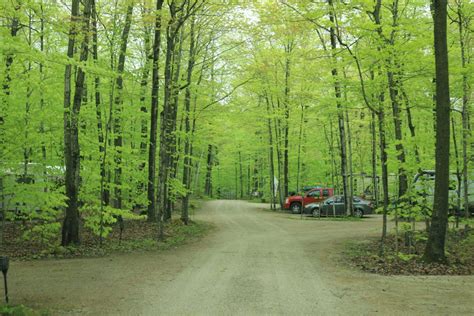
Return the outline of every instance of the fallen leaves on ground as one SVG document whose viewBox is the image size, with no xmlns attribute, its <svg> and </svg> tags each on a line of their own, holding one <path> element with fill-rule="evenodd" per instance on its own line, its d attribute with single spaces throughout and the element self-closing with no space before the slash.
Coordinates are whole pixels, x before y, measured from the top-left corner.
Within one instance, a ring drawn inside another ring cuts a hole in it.
<svg viewBox="0 0 474 316">
<path fill-rule="evenodd" d="M 373 239 L 351 244 L 346 253 L 352 266 L 354 266 L 368 272 L 386 275 L 470 275 L 474 273 L 474 233 L 466 236 L 459 231 L 450 231 L 447 236 L 446 245 L 447 264 L 431 263 L 426 263 L 421 259 L 426 245 L 426 232 L 417 232 L 417 236 L 409 243 L 401 236 L 398 237 L 398 255 L 396 251 L 397 238 L 392 234 L 386 237 L 384 256 L 380 256 L 380 239 Z"/>
<path fill-rule="evenodd" d="M 164 240 L 158 242 L 158 225 L 155 223 L 150 223 L 143 219 L 139 220 L 125 220 L 121 238 L 120 228 L 118 224 L 112 227 L 112 232 L 100 243 L 100 238 L 92 233 L 89 229 L 81 226 L 81 244 L 77 246 L 61 247 L 59 238 L 52 244 L 42 244 L 41 242 L 24 240 L 22 237 L 24 229 L 28 229 L 28 225 L 20 222 L 6 222 L 4 227 L 2 244 L 0 248 L 1 253 L 13 259 L 25 260 L 45 258 L 65 258 L 102 256 L 114 252 L 127 252 L 165 249 L 179 245 L 191 239 L 198 238 L 203 235 L 211 228 L 210 224 L 197 221 L 189 221 L 188 225 L 184 225 L 181 220 L 173 220 L 164 226 Z"/>
</svg>

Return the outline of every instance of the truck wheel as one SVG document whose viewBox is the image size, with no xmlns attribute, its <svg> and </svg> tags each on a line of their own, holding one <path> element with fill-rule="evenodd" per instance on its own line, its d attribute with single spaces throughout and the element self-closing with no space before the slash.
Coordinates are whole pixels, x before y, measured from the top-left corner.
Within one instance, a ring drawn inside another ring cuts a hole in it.
<svg viewBox="0 0 474 316">
<path fill-rule="evenodd" d="M 301 208 L 302 208 L 300 203 L 293 203 L 290 205 L 290 209 L 292 213 L 299 213 L 301 212 Z"/>
</svg>

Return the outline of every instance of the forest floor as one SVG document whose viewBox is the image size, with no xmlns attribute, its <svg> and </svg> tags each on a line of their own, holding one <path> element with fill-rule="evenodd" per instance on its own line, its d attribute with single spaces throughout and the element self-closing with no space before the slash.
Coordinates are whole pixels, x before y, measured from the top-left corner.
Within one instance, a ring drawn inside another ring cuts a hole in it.
<svg viewBox="0 0 474 316">
<path fill-rule="evenodd" d="M 57 259 L 106 256 L 112 254 L 142 251 L 150 251 L 165 250 L 204 236 L 213 227 L 209 223 L 191 220 L 187 226 L 178 218 L 174 219 L 164 227 L 164 240 L 157 243 L 158 229 L 157 223 L 148 223 L 145 218 L 136 219 L 124 220 L 122 233 L 118 222 L 113 225 L 110 232 L 101 245 L 99 237 L 86 227 L 81 226 L 81 244 L 77 246 L 65 247 L 60 246 L 60 234 L 56 232 L 58 238 L 47 243 L 42 243 L 36 240 L 28 240 L 22 237 L 24 231 L 30 232 L 21 228 L 22 224 L 18 221 L 5 223 L 4 241 L 0 248 L 0 253 L 8 256 L 13 260 Z"/>
<path fill-rule="evenodd" d="M 265 204 L 256 204 L 240 201 L 219 201 L 206 202 L 193 219 L 210 222 L 218 227 L 204 238 L 180 247 L 158 252 L 143 252 L 131 254 L 117 254 L 106 257 L 60 260 L 12 261 L 9 273 L 11 302 L 49 310 L 52 314 L 127 315 L 200 315 L 233 314 L 249 315 L 278 314 L 359 315 L 363 314 L 446 315 L 474 314 L 474 276 L 386 276 L 367 273 L 351 267 L 341 256 L 348 242 L 357 239 L 369 239 L 380 234 L 381 216 L 372 216 L 359 221 L 300 220 L 298 216 L 268 211 Z"/>
<path fill-rule="evenodd" d="M 388 235 L 385 242 L 384 255 L 380 257 L 380 236 L 366 240 L 360 240 L 348 245 L 348 249 L 344 252 L 352 264 L 365 271 L 370 272 L 389 275 L 474 275 L 474 234 L 468 225 L 466 229 L 449 229 L 445 241 L 445 251 L 448 264 L 443 264 L 433 263 L 429 264 L 424 262 L 423 257 L 428 238 L 428 234 L 425 230 L 400 232 L 397 239 L 394 233 Z"/>
</svg>

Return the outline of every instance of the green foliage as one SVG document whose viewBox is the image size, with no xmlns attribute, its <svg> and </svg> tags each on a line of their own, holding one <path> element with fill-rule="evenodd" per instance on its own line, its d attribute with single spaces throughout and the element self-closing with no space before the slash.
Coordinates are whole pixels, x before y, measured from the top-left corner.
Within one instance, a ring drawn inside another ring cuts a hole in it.
<svg viewBox="0 0 474 316">
<path fill-rule="evenodd" d="M 122 219 L 143 219 L 144 216 L 137 215 L 129 211 L 115 208 L 108 206 L 104 206 L 101 210 L 100 206 L 95 205 L 86 205 L 87 211 L 84 211 L 85 219 L 84 223 L 85 227 L 89 228 L 95 235 L 104 238 L 108 236 L 112 230 L 112 226 L 116 223 L 119 217 L 122 217 Z"/>
<path fill-rule="evenodd" d="M 397 254 L 398 258 L 402 260 L 403 261 L 407 262 L 413 260 L 413 259 L 418 257 L 418 255 L 413 254 L 409 254 L 401 253 L 401 252 Z"/>
<path fill-rule="evenodd" d="M 185 132 L 185 88 L 178 89 L 176 116 L 173 120 L 176 149 L 169 156 L 176 160 L 166 182 L 173 203 L 189 194 L 202 197 L 207 167 L 207 146 L 212 145 L 216 150 L 211 174 L 214 196 L 219 191 L 222 197 L 255 196 L 269 201 L 272 194 L 270 184 L 275 176 L 283 185 L 283 161 L 286 149 L 288 154 L 288 188 L 295 192 L 305 185 L 320 184 L 341 190 L 341 166 L 338 115 L 345 114 L 345 127 L 351 141 L 350 158 L 355 195 L 362 195 L 367 187 L 363 175 L 372 174 L 372 144 L 376 152 L 375 172 L 380 179 L 379 133 L 372 135 L 373 109 L 384 112 L 386 118 L 381 127 L 387 143 L 390 200 L 397 198 L 398 168 L 403 168 L 410 180 L 419 168 L 434 169 L 433 77 L 434 71 L 432 16 L 425 1 L 400 1 L 396 24 L 390 6 L 382 6 L 380 26 L 373 22 L 374 1 L 354 0 L 349 6 L 342 2 L 334 2 L 335 25 L 328 18 L 328 3 L 323 1 L 292 0 L 272 3 L 248 2 L 224 6 L 214 1 L 205 2 L 194 16 L 195 56 L 189 56 L 191 18 L 183 22 L 179 65 L 174 65 L 176 86 L 189 88 L 192 131 Z M 23 220 L 24 238 L 53 246 L 66 204 L 64 181 L 64 68 L 69 64 L 76 71 L 79 66 L 86 72 L 85 92 L 79 116 L 80 172 L 80 215 L 86 226 L 99 236 L 107 237 L 118 216 L 133 217 L 132 209 L 146 210 L 149 202 L 147 197 L 151 82 L 151 50 L 156 14 L 163 16 L 162 52 L 166 51 L 165 29 L 171 21 L 168 6 L 159 13 L 150 1 L 136 2 L 127 49 L 122 91 L 117 90 L 118 62 L 127 1 L 95 1 L 99 18 L 97 37 L 97 57 L 80 63 L 77 52 L 72 59 L 66 56 L 70 14 L 68 8 L 53 1 L 20 1 L 0 1 L 0 83 L 0 114 L 4 120 L 0 127 L 0 169 L 2 205 L 8 220 Z M 465 16 L 464 33 L 460 34 L 456 20 L 448 25 L 454 128 L 460 154 L 462 137 L 467 143 L 466 157 L 472 157 L 473 136 L 462 128 L 462 98 L 466 92 L 472 116 L 471 88 L 473 84 L 472 39 L 471 35 L 474 7 L 473 1 L 459 1 L 450 6 L 450 17 Z M 432 202 L 425 194 L 411 190 L 388 210 L 401 217 L 422 220 L 431 216 Z M 396 140 L 393 124 L 394 117 L 387 84 L 387 72 L 396 73 L 403 139 Z M 191 141 L 193 151 L 185 158 L 191 158 L 191 187 L 183 186 L 184 140 Z M 337 59 L 331 58 L 328 27 L 338 27 Z M 336 107 L 332 69 L 338 69 L 341 107 Z M 185 79 L 189 59 L 195 62 L 189 87 Z M 165 76 L 165 54 L 160 54 L 158 78 Z M 158 97 L 160 112 L 166 98 L 161 84 Z M 12 35 L 13 19 L 17 19 L 21 28 L 16 37 Z M 400 163 L 398 145 L 404 145 L 406 163 Z M 79 31 L 76 37 L 76 51 L 86 34 Z M 103 194 L 108 192 L 108 205 L 101 207 Z M 461 47 L 466 49 L 468 59 L 461 61 Z M 121 211 L 112 207 L 119 196 Z M 456 169 L 456 160 L 451 159 L 451 170 Z M 34 182 L 18 181 L 33 178 Z M 472 171 L 472 161 L 466 167 Z"/>
<path fill-rule="evenodd" d="M 31 230 L 26 230 L 23 235 L 24 240 L 35 240 L 39 241 L 42 245 L 46 245 L 49 247 L 54 247 L 58 236 L 60 231 L 61 225 L 57 222 L 50 222 L 52 223 L 37 224 L 32 227 Z"/>
<path fill-rule="evenodd" d="M 190 193 L 179 179 L 173 178 L 172 177 L 169 181 L 170 191 L 172 194 L 172 201 L 175 202 L 177 198 L 182 197 L 183 197 L 187 194 Z"/>
<path fill-rule="evenodd" d="M 32 309 L 23 305 L 18 305 L 14 306 L 10 305 L 1 305 L 0 308 L 0 313 L 1 315 L 22 316 L 47 316 L 51 314 L 46 310 L 40 310 L 40 311 Z"/>
</svg>

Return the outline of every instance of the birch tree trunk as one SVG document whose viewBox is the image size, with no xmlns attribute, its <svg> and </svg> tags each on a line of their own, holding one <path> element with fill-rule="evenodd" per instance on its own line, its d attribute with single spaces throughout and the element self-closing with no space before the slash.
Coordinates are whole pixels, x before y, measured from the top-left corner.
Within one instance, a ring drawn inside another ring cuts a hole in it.
<svg viewBox="0 0 474 316">
<path fill-rule="evenodd" d="M 156 182 L 156 153 L 158 134 L 157 136 L 158 120 L 158 104 L 159 82 L 159 60 L 161 41 L 162 8 L 164 0 L 157 0 L 156 5 L 153 50 L 153 58 L 152 83 L 151 104 L 150 113 L 151 117 L 150 122 L 148 164 L 148 186 L 147 191 L 148 205 L 147 216 L 149 223 L 157 220 L 156 198 L 155 194 Z"/>
</svg>

